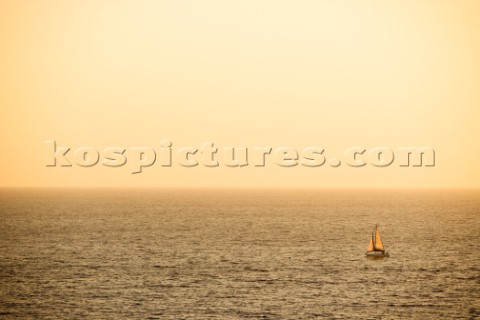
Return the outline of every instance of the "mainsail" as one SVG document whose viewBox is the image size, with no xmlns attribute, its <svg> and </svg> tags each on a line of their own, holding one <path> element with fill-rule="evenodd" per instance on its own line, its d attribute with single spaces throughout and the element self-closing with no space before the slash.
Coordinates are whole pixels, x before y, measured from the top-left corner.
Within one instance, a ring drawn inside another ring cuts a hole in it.
<svg viewBox="0 0 480 320">
<path fill-rule="evenodd" d="M 376 225 L 375 230 L 375 246 L 374 244 L 375 250 L 379 250 L 384 251 L 384 247 L 383 243 L 381 239 L 379 230 Z"/>
<path fill-rule="evenodd" d="M 372 233 L 372 236 L 369 243 L 367 251 L 385 251 L 383 243 L 381 239 L 379 230 L 377 226 L 376 225 Z"/>
</svg>

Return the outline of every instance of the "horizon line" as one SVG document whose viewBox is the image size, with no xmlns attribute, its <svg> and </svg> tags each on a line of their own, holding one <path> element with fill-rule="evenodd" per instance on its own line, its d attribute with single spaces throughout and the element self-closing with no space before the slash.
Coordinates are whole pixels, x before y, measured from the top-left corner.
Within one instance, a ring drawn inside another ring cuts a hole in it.
<svg viewBox="0 0 480 320">
<path fill-rule="evenodd" d="M 424 186 L 408 187 L 329 187 L 316 187 L 294 186 L 237 186 L 239 187 L 231 186 L 0 186 L 0 190 L 3 189 L 114 189 L 119 190 L 123 189 L 154 190 L 233 190 L 311 190 L 326 191 L 330 190 L 335 191 L 347 190 L 354 191 L 406 191 L 410 190 L 431 191 L 480 191 L 480 187 L 428 187 Z"/>
</svg>

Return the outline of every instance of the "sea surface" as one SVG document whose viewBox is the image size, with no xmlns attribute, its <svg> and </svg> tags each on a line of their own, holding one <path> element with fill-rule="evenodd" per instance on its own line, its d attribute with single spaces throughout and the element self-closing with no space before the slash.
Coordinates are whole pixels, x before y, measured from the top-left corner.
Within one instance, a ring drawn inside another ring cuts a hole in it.
<svg viewBox="0 0 480 320">
<path fill-rule="evenodd" d="M 476 191 L 443 191 L 270 190 L 62 189 L 0 189 L 0 319 L 480 319 L 480 193 Z M 375 260 L 364 257 L 374 224 L 379 224 L 382 238 L 391 257 Z"/>
</svg>

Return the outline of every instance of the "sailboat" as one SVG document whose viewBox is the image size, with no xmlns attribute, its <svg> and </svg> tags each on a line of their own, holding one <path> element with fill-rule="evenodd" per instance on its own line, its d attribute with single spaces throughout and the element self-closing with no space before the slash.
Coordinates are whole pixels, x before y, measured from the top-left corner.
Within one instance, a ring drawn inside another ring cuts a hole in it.
<svg viewBox="0 0 480 320">
<path fill-rule="evenodd" d="M 366 253 L 367 257 L 387 257 L 389 256 L 385 249 L 384 245 L 381 239 L 380 232 L 377 225 L 375 225 L 375 227 L 372 233 L 368 248 Z"/>
</svg>

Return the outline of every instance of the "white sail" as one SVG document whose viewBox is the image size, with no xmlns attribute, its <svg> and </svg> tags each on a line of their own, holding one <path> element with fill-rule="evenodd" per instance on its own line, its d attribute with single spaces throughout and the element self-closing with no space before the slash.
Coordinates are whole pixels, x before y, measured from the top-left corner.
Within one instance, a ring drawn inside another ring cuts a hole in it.
<svg viewBox="0 0 480 320">
<path fill-rule="evenodd" d="M 368 247 L 367 251 L 366 253 L 367 257 L 378 258 L 388 257 L 389 255 L 385 250 L 385 248 L 379 232 L 378 226 L 376 225 L 373 230 Z"/>
<path fill-rule="evenodd" d="M 373 243 L 373 239 L 371 238 L 369 243 L 367 251 L 373 251 L 374 249 Z"/>
<path fill-rule="evenodd" d="M 382 241 L 381 238 L 379 230 L 377 226 L 376 225 L 372 233 L 372 234 L 368 247 L 367 251 L 369 252 L 374 251 L 385 251 L 385 249 Z"/>
<path fill-rule="evenodd" d="M 384 247 L 383 243 L 381 239 L 379 230 L 376 226 L 375 231 L 375 250 L 379 250 L 383 251 L 385 250 Z"/>
</svg>

